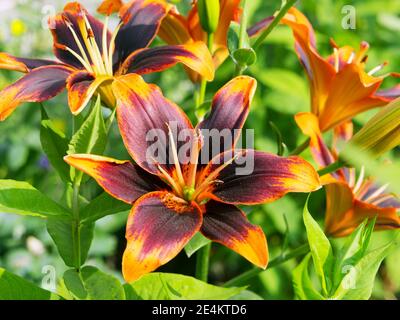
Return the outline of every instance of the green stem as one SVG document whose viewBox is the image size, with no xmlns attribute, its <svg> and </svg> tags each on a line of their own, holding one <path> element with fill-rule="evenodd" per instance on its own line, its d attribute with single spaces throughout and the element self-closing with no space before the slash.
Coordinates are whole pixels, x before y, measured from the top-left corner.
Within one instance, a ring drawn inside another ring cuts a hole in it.
<svg viewBox="0 0 400 320">
<path fill-rule="evenodd" d="M 255 42 L 252 48 L 256 51 L 258 49 L 265 39 L 279 23 L 288 11 L 294 4 L 297 0 L 288 0 L 285 4 L 277 14 L 271 23 L 262 33 Z"/>
<path fill-rule="evenodd" d="M 304 150 L 306 150 L 309 145 L 310 142 L 310 138 L 308 138 L 308 139 L 304 141 L 301 145 L 297 146 L 290 154 L 291 155 L 297 155 L 301 154 Z"/>
<path fill-rule="evenodd" d="M 239 33 L 239 39 L 238 48 L 244 48 L 246 40 L 247 34 L 247 5 L 246 7 L 247 2 L 246 0 L 242 0 L 242 11 L 240 28 Z M 245 70 L 246 69 L 238 64 L 236 64 L 235 73 L 235 77 L 241 75 L 242 75 Z"/>
<path fill-rule="evenodd" d="M 268 268 L 269 269 L 273 268 L 289 260 L 303 255 L 309 252 L 309 247 L 308 243 L 293 250 L 274 259 L 269 263 Z M 266 271 L 257 267 L 255 267 L 230 280 L 222 286 L 227 287 L 239 286 L 245 283 L 249 280 L 257 276 L 261 273 Z"/>
<path fill-rule="evenodd" d="M 81 265 L 81 250 L 80 243 L 81 245 L 80 232 L 80 222 L 79 201 L 80 183 L 80 179 L 75 179 L 73 186 L 72 207 L 72 211 L 74 219 L 72 234 L 73 236 L 73 242 L 75 261 L 76 262 L 75 266 L 77 270 L 79 270 Z"/>
<path fill-rule="evenodd" d="M 201 106 L 205 101 L 206 92 L 207 84 L 207 80 L 203 78 L 201 81 L 201 82 L 197 99 L 197 103 L 196 104 L 197 108 Z M 208 48 L 211 54 L 213 53 L 213 47 L 214 37 L 214 33 L 209 33 L 207 38 Z"/>
<path fill-rule="evenodd" d="M 328 175 L 326 174 L 332 173 L 340 169 L 345 166 L 345 163 L 343 161 L 339 160 L 337 160 L 337 161 L 318 171 L 318 174 L 321 176 Z"/>
<path fill-rule="evenodd" d="M 203 247 L 203 248 L 199 249 L 196 255 L 196 278 L 202 281 L 206 282 L 208 281 L 209 261 L 209 255 L 211 248 L 211 243 L 210 243 Z"/>
</svg>

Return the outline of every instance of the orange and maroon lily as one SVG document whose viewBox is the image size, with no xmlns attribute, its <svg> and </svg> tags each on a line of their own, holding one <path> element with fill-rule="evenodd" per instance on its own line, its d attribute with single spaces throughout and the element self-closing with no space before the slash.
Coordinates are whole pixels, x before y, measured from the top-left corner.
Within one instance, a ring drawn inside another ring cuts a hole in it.
<svg viewBox="0 0 400 320">
<path fill-rule="evenodd" d="M 124 5 L 117 1 L 107 0 L 100 6 L 99 11 L 107 15 L 105 24 L 90 15 L 84 7 L 77 2 L 68 3 L 65 7 L 63 12 L 48 21 L 54 40 L 54 53 L 60 62 L 46 60 L 18 58 L 5 53 L 0 53 L 0 68 L 13 70 L 27 73 L 24 77 L 0 92 L 0 120 L 3 120 L 11 114 L 17 106 L 23 102 L 41 102 L 52 98 L 67 87 L 69 104 L 72 114 L 78 114 L 85 107 L 95 93 L 100 94 L 105 105 L 110 108 L 115 108 L 115 98 L 112 92 L 111 84 L 115 76 L 131 73 L 144 74 L 161 71 L 178 63 L 182 63 L 187 67 L 197 72 L 207 79 L 212 80 L 214 73 L 211 55 L 203 42 L 193 42 L 189 44 L 165 46 L 148 48 L 158 31 L 162 20 L 172 7 L 163 0 L 133 0 Z M 112 34 L 108 29 L 109 15 L 118 11 L 121 21 Z"/>
<path fill-rule="evenodd" d="M 189 44 L 198 41 L 207 42 L 207 34 L 203 31 L 200 23 L 197 5 L 197 1 L 193 1 L 192 7 L 187 16 L 181 15 L 176 8 L 170 10 L 168 14 L 162 22 L 158 35 L 167 43 L 171 45 Z M 237 21 L 240 15 L 240 0 L 220 0 L 220 17 L 218 26 L 214 36 L 214 40 L 212 45 L 213 51 L 214 66 L 216 70 L 225 60 L 230 55 L 227 46 L 227 34 L 231 21 Z M 188 70 L 188 73 L 193 82 L 199 81 L 200 79 L 198 73 Z"/>
<path fill-rule="evenodd" d="M 209 239 L 222 244 L 235 251 L 259 267 L 266 268 L 268 260 L 268 250 L 265 236 L 261 228 L 250 223 L 243 212 L 236 205 L 250 205 L 274 201 L 289 192 L 312 192 L 320 187 L 318 174 L 308 162 L 296 156 L 287 158 L 252 150 L 233 149 L 238 139 L 237 130 L 241 129 L 247 117 L 257 81 L 249 77 L 237 77 L 220 89 L 213 99 L 210 115 L 195 128 L 182 110 L 164 97 L 156 86 L 146 84 L 140 76 L 132 74 L 117 79 L 112 85 L 117 101 L 117 119 L 124 143 L 136 164 L 104 157 L 84 154 L 69 155 L 65 158 L 66 162 L 94 178 L 111 195 L 133 206 L 129 216 L 126 231 L 127 245 L 123 259 L 123 273 L 126 280 L 132 281 L 166 263 L 178 254 L 191 238 L 199 231 Z M 210 148 L 206 132 L 234 132 L 230 145 L 223 143 L 223 148 Z M 148 154 L 154 144 L 148 133 L 154 131 L 162 134 L 157 139 L 168 158 L 166 162 L 159 161 Z M 245 174 L 237 174 L 246 159 L 253 159 L 253 170 Z M 186 140 L 188 131 L 190 140 Z"/>
<path fill-rule="evenodd" d="M 396 196 L 386 191 L 388 186 L 378 186 L 372 178 L 365 178 L 364 169 L 362 169 L 357 179 L 356 175 L 355 168 L 343 168 L 333 173 L 320 178 L 325 185 L 327 204 L 325 226 L 327 234 L 337 237 L 345 236 L 351 233 L 355 229 L 367 218 L 372 219 L 377 216 L 375 228 L 379 230 L 400 228 L 400 217 L 398 213 L 400 209 L 400 202 Z M 334 163 L 338 158 L 340 144 L 350 140 L 353 134 L 353 127 L 351 122 L 347 122 L 335 128 L 334 133 L 333 147 L 330 151 L 323 141 L 317 117 L 310 113 L 301 113 L 296 116 L 296 122 L 305 134 L 310 137 L 310 148 L 313 156 L 318 165 L 322 168 Z"/>
<path fill-rule="evenodd" d="M 359 52 L 348 46 L 339 48 L 332 40 L 334 53 L 325 59 L 317 51 L 314 31 L 310 23 L 302 13 L 295 8 L 291 8 L 282 21 L 292 29 L 295 39 L 296 52 L 307 74 L 310 83 L 311 93 L 311 112 L 318 117 L 320 129 L 324 132 L 352 118 L 360 113 L 373 108 L 385 105 L 391 100 L 399 96 L 399 90 L 394 89 L 380 92 L 378 90 L 386 76 L 374 76 L 385 64 L 380 65 L 367 73 L 365 67 L 367 58 L 366 53 L 369 44 L 362 42 Z"/>
</svg>

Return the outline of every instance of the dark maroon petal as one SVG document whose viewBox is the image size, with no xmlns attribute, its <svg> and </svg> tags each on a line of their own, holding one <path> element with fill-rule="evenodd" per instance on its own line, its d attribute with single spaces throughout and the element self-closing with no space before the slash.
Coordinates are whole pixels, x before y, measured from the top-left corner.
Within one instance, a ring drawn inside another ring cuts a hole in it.
<svg viewBox="0 0 400 320">
<path fill-rule="evenodd" d="M 201 163 L 205 163 L 224 151 L 232 149 L 236 143 L 242 128 L 247 118 L 250 109 L 250 105 L 256 89 L 257 83 L 255 79 L 247 76 L 241 76 L 235 78 L 229 82 L 217 92 L 213 100 L 210 115 L 197 126 L 201 129 L 204 139 L 204 146 L 202 152 L 202 159 Z"/>
<path fill-rule="evenodd" d="M 107 192 L 116 198 L 131 204 L 144 194 L 154 191 L 167 189 L 167 186 L 156 176 L 152 175 L 128 161 L 121 161 L 101 156 L 76 154 L 67 156 L 64 159 L 68 164 L 84 172 L 96 180 L 103 188 Z"/>
<path fill-rule="evenodd" d="M 128 218 L 126 232 L 127 246 L 123 258 L 123 274 L 126 281 L 131 282 L 141 277 L 142 275 L 152 271 L 174 258 L 201 227 L 202 219 L 200 208 L 196 205 L 185 204 L 173 195 L 167 192 L 155 192 L 144 195 L 136 202 Z"/>
<path fill-rule="evenodd" d="M 18 71 L 26 73 L 36 68 L 44 66 L 53 65 L 59 65 L 59 63 L 55 61 L 40 59 L 33 59 L 16 57 L 0 51 L 0 69 L 4 69 Z"/>
<path fill-rule="evenodd" d="M 260 227 L 252 225 L 247 219 L 246 215 L 236 206 L 222 203 L 210 200 L 207 204 L 203 218 L 203 224 L 201 228 L 202 234 L 211 240 L 222 244 L 240 254 L 254 264 L 262 268 L 267 267 L 268 257 L 268 249 L 265 235 Z"/>
<path fill-rule="evenodd" d="M 40 102 L 48 100 L 60 93 L 66 87 L 66 80 L 73 70 L 69 68 L 61 66 L 45 66 L 33 70 L 13 84 L 7 87 L 0 92 L 0 120 L 3 120 L 11 114 L 18 105 L 24 102 Z"/>
<path fill-rule="evenodd" d="M 119 74 L 133 73 L 144 74 L 161 71 L 180 63 L 202 75 L 207 81 L 212 81 L 214 76 L 214 69 L 211 55 L 206 45 L 202 42 L 189 43 L 191 44 L 182 45 L 160 46 L 162 47 L 149 48 L 138 50 L 131 54 L 125 61 L 118 71 Z"/>
<path fill-rule="evenodd" d="M 114 62 L 117 68 L 122 64 L 129 55 L 138 49 L 146 48 L 156 36 L 162 20 L 166 15 L 169 9 L 169 6 L 166 1 L 157 0 L 153 1 L 145 0 L 135 0 L 130 2 L 120 9 L 120 15 L 123 24 L 118 33 L 116 40 L 116 51 L 114 57 Z"/>
<path fill-rule="evenodd" d="M 222 170 L 216 178 L 221 183 L 216 183 L 210 195 L 213 199 L 223 202 L 235 204 L 256 204 L 274 201 L 280 198 L 290 192 L 311 192 L 320 188 L 319 176 L 313 167 L 307 162 L 299 157 L 290 157 L 286 158 L 263 152 L 251 150 L 235 150 L 236 160 Z M 233 153 L 228 151 L 214 159 L 205 170 L 210 173 L 216 170 L 221 164 L 226 163 L 232 158 Z"/>
<path fill-rule="evenodd" d="M 185 134 L 193 134 L 193 128 L 185 113 L 176 105 L 164 97 L 160 89 L 156 86 L 147 84 L 138 74 L 129 74 L 117 78 L 113 83 L 113 91 L 117 101 L 117 113 L 119 128 L 126 147 L 137 164 L 152 173 L 157 174 L 159 171 L 154 160 L 164 167 L 168 168 L 173 165 L 173 160 L 170 156 L 170 152 L 172 145 L 168 133 L 170 128 L 178 151 L 191 137 Z M 151 148 L 158 146 L 159 154 L 151 152 Z M 151 155 L 154 159 L 149 158 Z"/>
<path fill-rule="evenodd" d="M 71 2 L 65 6 L 64 11 L 53 18 L 49 19 L 49 26 L 53 36 L 54 44 L 54 52 L 58 59 L 65 63 L 73 66 L 77 68 L 82 68 L 82 65 L 77 58 L 73 56 L 70 52 L 66 51 L 64 47 L 68 47 L 80 55 L 81 53 L 71 31 L 68 27 L 67 23 L 70 23 L 78 38 L 85 50 L 87 56 L 90 62 L 92 61 L 84 43 L 80 25 L 84 25 L 83 18 L 85 14 L 90 24 L 95 40 L 100 51 L 102 54 L 102 37 L 104 26 L 102 22 L 90 15 L 82 5 L 76 2 Z M 111 38 L 111 35 L 108 31 L 108 42 L 107 47 L 109 47 L 109 42 Z"/>
</svg>

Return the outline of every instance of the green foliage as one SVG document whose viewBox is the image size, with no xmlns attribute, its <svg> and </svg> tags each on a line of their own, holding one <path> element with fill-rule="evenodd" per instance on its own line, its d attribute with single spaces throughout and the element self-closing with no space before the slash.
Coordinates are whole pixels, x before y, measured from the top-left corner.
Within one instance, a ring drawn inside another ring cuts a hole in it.
<svg viewBox="0 0 400 320">
<path fill-rule="evenodd" d="M 54 293 L 45 290 L 26 280 L 1 268 L 0 269 L 0 300 L 58 300 L 61 298 Z"/>
<path fill-rule="evenodd" d="M 73 218 L 49 218 L 47 222 L 47 229 L 57 247 L 59 253 L 67 266 L 79 268 L 86 260 L 87 256 L 93 237 L 94 227 L 94 223 L 87 223 L 79 221 Z"/>
<path fill-rule="evenodd" d="M 40 132 L 40 137 L 41 143 L 43 150 L 47 156 L 51 164 L 56 170 L 59 175 L 64 182 L 70 182 L 70 174 L 69 176 L 70 169 L 67 163 L 63 162 L 63 158 L 66 154 L 68 149 L 68 140 L 63 132 L 60 131 L 55 125 L 53 121 L 49 119 L 47 114 L 42 107 L 42 118 Z"/>
<path fill-rule="evenodd" d="M 97 268 L 92 266 L 84 266 L 79 272 L 74 269 L 67 270 L 64 274 L 63 279 L 66 286 L 74 298 L 81 300 L 125 300 L 125 294 L 124 289 L 119 280 L 112 276 L 101 271 Z"/>
<path fill-rule="evenodd" d="M 0 209 L 4 212 L 33 216 L 46 217 L 66 217 L 70 215 L 68 211 L 59 205 L 36 189 L 27 182 L 23 182 L 11 180 L 0 180 Z"/>
<path fill-rule="evenodd" d="M 194 236 L 191 239 L 187 244 L 184 249 L 186 253 L 186 254 L 189 258 L 196 252 L 203 247 L 210 243 L 211 243 L 211 241 L 205 237 L 199 232 Z"/>
<path fill-rule="evenodd" d="M 332 253 L 332 246 L 308 211 L 306 203 L 304 214 L 304 221 L 306 228 L 311 251 L 296 268 L 293 273 L 293 283 L 297 299 L 310 300 L 331 299 L 340 300 L 365 300 L 370 298 L 378 269 L 383 260 L 388 254 L 392 248 L 393 242 L 371 251 L 367 252 L 371 237 L 375 224 L 374 220 L 368 223 L 368 220 L 364 221 L 346 240 L 342 248 L 335 254 Z M 319 277 L 319 283 L 321 287 L 321 293 L 317 288 L 316 283 L 309 274 L 309 269 L 311 258 L 313 258 L 313 269 Z"/>
<path fill-rule="evenodd" d="M 124 287 L 127 300 L 178 300 L 182 299 L 191 300 L 222 300 L 231 298 L 243 291 L 245 288 L 224 288 L 211 285 L 191 277 L 176 274 L 158 273 L 151 273 L 144 276 L 138 280 L 130 284 L 125 284 Z"/>
</svg>

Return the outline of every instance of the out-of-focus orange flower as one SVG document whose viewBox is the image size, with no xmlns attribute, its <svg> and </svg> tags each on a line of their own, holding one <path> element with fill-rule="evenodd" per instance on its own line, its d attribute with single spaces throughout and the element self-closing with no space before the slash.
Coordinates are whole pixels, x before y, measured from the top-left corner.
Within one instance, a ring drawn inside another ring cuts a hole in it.
<svg viewBox="0 0 400 320">
<path fill-rule="evenodd" d="M 171 45 L 187 44 L 199 41 L 207 42 L 207 35 L 203 30 L 200 23 L 197 5 L 197 1 L 193 1 L 192 8 L 186 17 L 180 14 L 176 8 L 172 9 L 164 19 L 161 25 L 158 35 L 166 42 Z M 220 0 L 220 16 L 218 26 L 214 35 L 213 50 L 213 56 L 215 69 L 217 69 L 225 60 L 229 55 L 227 44 L 227 35 L 230 24 L 233 21 L 237 21 L 240 14 L 240 0 Z M 200 78 L 198 73 L 188 70 L 188 73 L 193 82 L 197 82 Z"/>
<path fill-rule="evenodd" d="M 377 217 L 375 228 L 379 230 L 400 228 L 400 217 L 398 213 L 400 208 L 400 202 L 397 196 L 386 191 L 387 185 L 379 186 L 375 183 L 374 179 L 370 177 L 365 177 L 364 169 L 362 168 L 357 178 L 354 168 L 343 168 L 335 172 L 321 178 L 321 182 L 325 184 L 327 204 L 325 222 L 325 226 L 327 234 L 337 237 L 345 236 L 351 233 L 361 222 L 367 218 L 371 219 Z M 338 159 L 339 147 L 344 141 L 349 141 L 353 134 L 353 127 L 351 122 L 346 122 L 335 128 L 334 133 L 333 146 L 331 150 L 327 147 L 322 138 L 321 132 L 319 128 L 318 119 L 314 114 L 308 113 L 301 113 L 296 116 L 296 122 L 305 134 L 310 137 L 310 147 L 313 157 L 321 169 L 333 163 Z"/>
<path fill-rule="evenodd" d="M 358 114 L 375 107 L 383 106 L 400 94 L 398 87 L 380 92 L 379 89 L 386 76 L 374 76 L 386 63 L 380 65 L 368 72 L 365 71 L 367 57 L 366 53 L 369 47 L 368 43 L 362 42 L 358 51 L 349 46 L 339 47 L 332 40 L 333 54 L 324 59 L 318 52 L 316 46 L 315 34 L 311 24 L 303 14 L 295 8 L 291 8 L 282 21 L 292 29 L 295 39 L 295 46 L 297 54 L 307 74 L 310 83 L 311 93 L 311 112 L 318 117 L 320 129 L 324 132 L 352 118 Z"/>
</svg>

